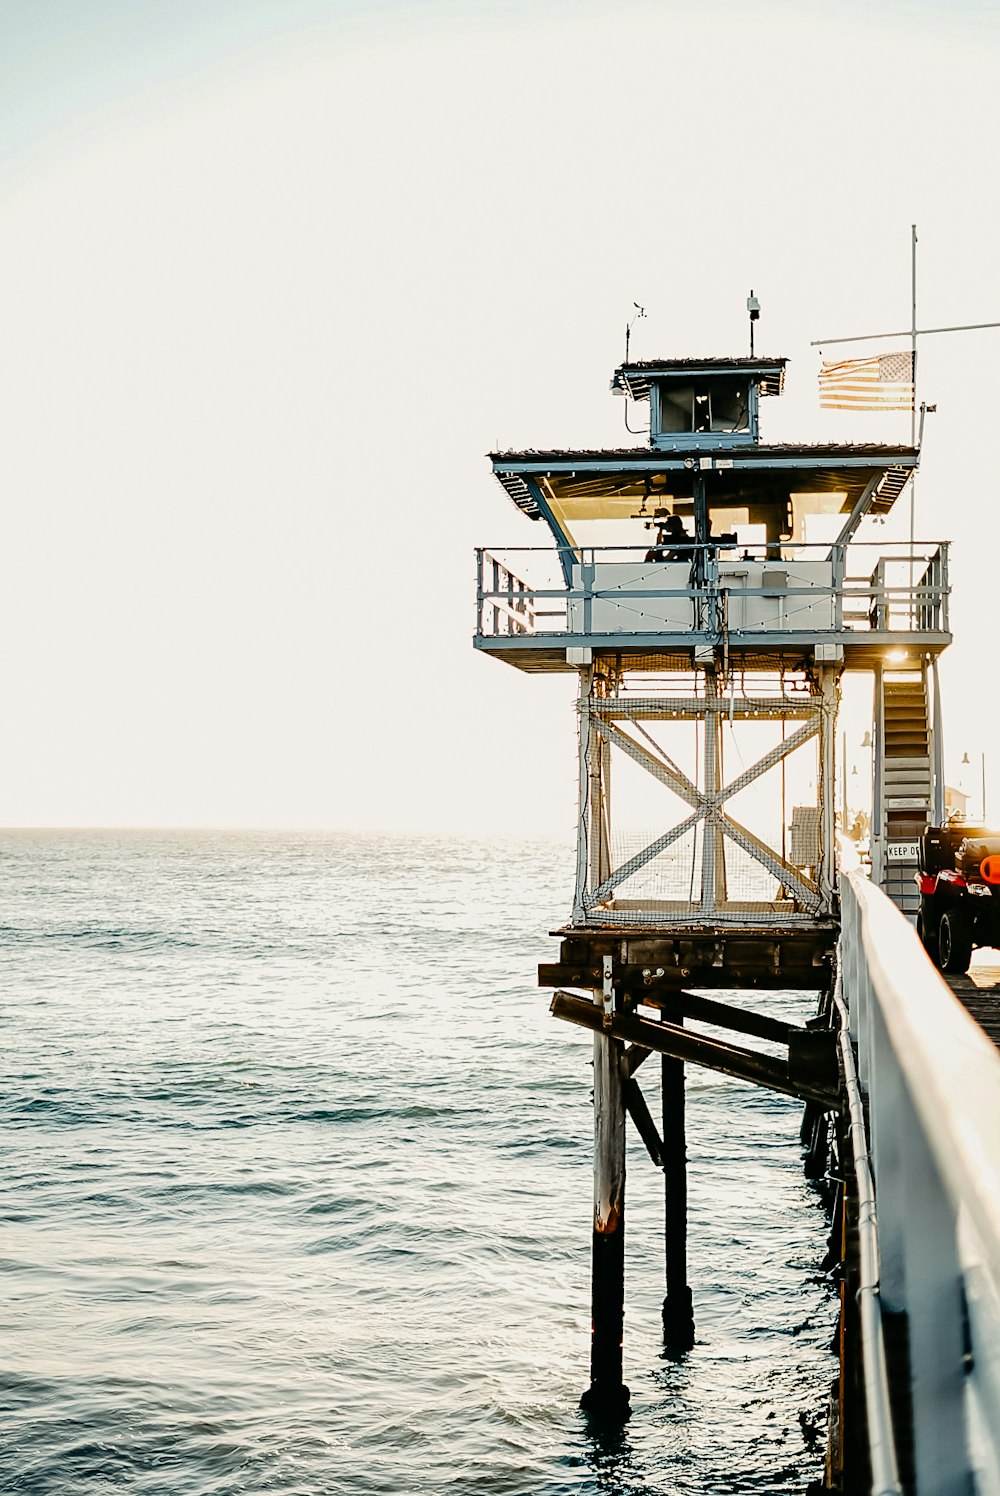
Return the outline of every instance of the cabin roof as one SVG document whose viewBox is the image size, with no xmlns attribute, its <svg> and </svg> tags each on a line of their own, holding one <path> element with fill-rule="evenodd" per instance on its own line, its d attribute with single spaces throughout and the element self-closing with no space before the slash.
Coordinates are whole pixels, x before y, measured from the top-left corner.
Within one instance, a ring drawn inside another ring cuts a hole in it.
<svg viewBox="0 0 1000 1496">
<path fill-rule="evenodd" d="M 709 460 L 730 457 L 753 461 L 757 466 L 763 460 L 799 455 L 805 460 L 817 459 L 836 464 L 841 459 L 867 458 L 887 464 L 905 458 L 916 459 L 919 448 L 889 444 L 801 443 L 756 443 L 752 446 L 734 444 L 730 449 L 713 448 L 709 451 L 693 442 L 689 449 L 651 450 L 647 445 L 617 448 L 554 450 L 543 449 L 505 450 L 487 454 L 495 466 L 504 461 L 541 463 L 550 462 L 583 462 L 647 460 L 661 466 L 684 466 L 686 458 Z"/>
<path fill-rule="evenodd" d="M 559 510 L 565 518 L 602 520 L 632 516 L 640 504 L 687 502 L 693 495 L 695 470 L 706 475 L 709 503 L 724 506 L 786 503 L 790 494 L 813 493 L 839 496 L 828 507 L 848 514 L 871 483 L 870 508 L 875 514 L 889 511 L 918 462 L 918 449 L 906 445 L 786 444 L 657 450 L 643 447 L 598 450 L 497 452 L 489 455 L 497 478 L 517 507 L 534 519 L 543 518 L 546 503 Z"/>
<path fill-rule="evenodd" d="M 761 395 L 781 395 L 786 362 L 786 358 L 733 358 L 713 357 L 638 361 L 625 363 L 615 370 L 610 387 L 614 393 L 626 394 L 635 399 L 648 398 L 651 383 L 658 379 L 670 379 L 703 374 L 711 375 L 731 373 L 755 376 Z"/>
</svg>

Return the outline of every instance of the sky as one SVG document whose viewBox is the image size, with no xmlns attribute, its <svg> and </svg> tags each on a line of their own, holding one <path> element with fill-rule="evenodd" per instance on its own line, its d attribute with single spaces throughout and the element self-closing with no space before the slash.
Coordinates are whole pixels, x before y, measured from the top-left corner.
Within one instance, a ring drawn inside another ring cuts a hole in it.
<svg viewBox="0 0 1000 1496">
<path fill-rule="evenodd" d="M 920 325 L 1000 321 L 1000 220 L 993 191 L 1000 16 L 987 4 L 723 3 L 464 0 L 464 4 L 267 0 L 0 0 L 0 375 L 3 580 L 0 589 L 0 825 L 319 826 L 570 837 L 575 814 L 573 679 L 529 677 L 473 652 L 475 546 L 542 546 L 547 535 L 512 508 L 483 454 L 499 447 L 621 444 L 622 403 L 607 392 L 634 301 L 647 308 L 631 344 L 634 357 L 745 352 L 747 291 L 761 299 L 757 351 L 788 356 L 787 396 L 766 406 L 765 438 L 907 439 L 892 417 L 819 415 L 813 340 L 909 325 L 911 224 L 918 224 Z M 997 712 L 990 629 L 1000 525 L 991 467 L 999 330 L 922 340 L 919 396 L 932 402 L 916 499 L 917 538 L 951 539 L 955 643 L 943 662 L 949 778 L 991 756 Z M 851 707 L 851 741 L 864 724 L 864 704 Z"/>
</svg>

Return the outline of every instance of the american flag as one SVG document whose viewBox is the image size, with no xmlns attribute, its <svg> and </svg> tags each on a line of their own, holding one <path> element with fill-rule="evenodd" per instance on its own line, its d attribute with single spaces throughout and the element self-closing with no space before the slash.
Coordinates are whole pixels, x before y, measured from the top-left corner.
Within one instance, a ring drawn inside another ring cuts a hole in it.
<svg viewBox="0 0 1000 1496">
<path fill-rule="evenodd" d="M 851 410 L 912 410 L 914 399 L 913 352 L 906 352 L 838 362 L 823 361 L 819 375 L 820 407 Z"/>
</svg>

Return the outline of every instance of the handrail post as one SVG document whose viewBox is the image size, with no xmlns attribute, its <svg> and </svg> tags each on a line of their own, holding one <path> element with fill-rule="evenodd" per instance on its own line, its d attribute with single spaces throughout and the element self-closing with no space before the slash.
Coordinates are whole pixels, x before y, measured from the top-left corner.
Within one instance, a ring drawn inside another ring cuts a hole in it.
<svg viewBox="0 0 1000 1496">
<path fill-rule="evenodd" d="M 949 618 L 950 610 L 949 557 L 949 544 L 945 541 L 940 548 L 941 563 L 940 567 L 941 587 L 941 627 L 943 632 L 949 632 L 950 628 Z"/>
<path fill-rule="evenodd" d="M 846 546 L 842 543 L 837 543 L 833 548 L 832 586 L 833 590 L 833 616 L 832 621 L 834 629 L 839 635 L 843 630 L 844 581 L 846 573 Z"/>
</svg>

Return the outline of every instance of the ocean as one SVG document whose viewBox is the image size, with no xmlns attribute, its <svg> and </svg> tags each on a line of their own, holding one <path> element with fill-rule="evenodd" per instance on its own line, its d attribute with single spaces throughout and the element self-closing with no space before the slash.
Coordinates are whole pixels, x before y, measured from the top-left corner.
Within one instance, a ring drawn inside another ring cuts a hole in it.
<svg viewBox="0 0 1000 1496">
<path fill-rule="evenodd" d="M 43 1496 L 216 1496 L 261 1492 L 329 1496 L 599 1496 L 801 1492 L 821 1472 L 836 1300 L 820 1269 L 828 1225 L 815 1189 L 802 1176 L 796 1102 L 688 1068 L 689 1254 L 698 1344 L 674 1360 L 661 1347 L 662 1181 L 636 1136 L 629 1139 L 625 1364 L 634 1415 L 618 1434 L 591 1430 L 576 1404 L 588 1378 L 591 1207 L 591 1036 L 551 1019 L 534 968 L 557 950 L 548 933 L 569 916 L 573 856 L 554 844 L 325 833 L 15 831 L 0 834 L 0 1116 L 4 1141 L 0 1184 L 0 1491 Z M 801 1020 L 814 1009 L 812 995 L 764 993 L 759 1006 Z M 652 1060 L 636 1076 L 657 1112 L 657 1073 Z"/>
</svg>

